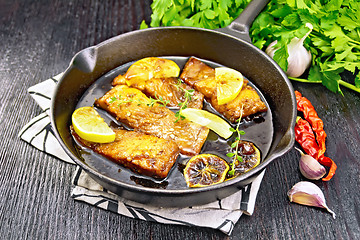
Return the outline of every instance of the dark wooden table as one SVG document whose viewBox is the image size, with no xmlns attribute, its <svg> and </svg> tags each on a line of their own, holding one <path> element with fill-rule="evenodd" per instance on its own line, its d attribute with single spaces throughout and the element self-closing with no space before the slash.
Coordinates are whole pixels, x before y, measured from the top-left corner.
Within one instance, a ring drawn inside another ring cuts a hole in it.
<svg viewBox="0 0 360 240">
<path fill-rule="evenodd" d="M 286 193 L 294 184 L 303 179 L 298 170 L 299 155 L 294 149 L 271 164 L 268 168 L 258 196 L 254 216 L 243 216 L 237 224 L 231 237 L 226 236 L 217 230 L 160 224 L 132 219 L 99 209 L 84 203 L 76 202 L 70 197 L 72 176 L 75 171 L 75 167 L 60 161 L 32 147 L 17 137 L 19 130 L 31 119 L 42 111 L 27 93 L 27 88 L 63 71 L 68 65 L 73 55 L 81 49 L 97 44 L 113 36 L 137 29 L 143 19 L 150 20 L 150 1 L 122 0 L 65 1 L 61 0 L 0 0 L 0 120 L 1 124 L 0 173 L 0 239 L 200 239 L 360 239 L 360 113 L 360 94 L 344 89 L 344 96 L 332 93 L 320 85 L 294 84 L 294 88 L 301 91 L 313 104 L 324 122 L 327 135 L 327 155 L 335 160 L 339 168 L 331 182 L 316 182 L 324 192 L 329 207 L 337 213 L 336 221 L 324 210 L 289 203 Z"/>
</svg>

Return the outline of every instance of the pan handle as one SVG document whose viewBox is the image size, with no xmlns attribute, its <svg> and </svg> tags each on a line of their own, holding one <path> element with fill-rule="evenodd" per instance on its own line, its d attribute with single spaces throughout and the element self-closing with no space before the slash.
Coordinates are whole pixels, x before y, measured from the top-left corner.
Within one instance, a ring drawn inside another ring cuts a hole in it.
<svg viewBox="0 0 360 240">
<path fill-rule="evenodd" d="M 93 47 L 89 47 L 85 49 L 82 50 L 75 55 L 71 61 L 71 65 L 76 68 L 85 73 L 91 73 L 95 68 L 97 60 L 97 49 L 94 45 Z"/>
<path fill-rule="evenodd" d="M 246 7 L 243 11 L 231 24 L 224 28 L 216 29 L 216 31 L 218 31 L 229 34 L 236 37 L 251 43 L 251 40 L 249 34 L 249 29 L 251 25 L 254 20 L 266 5 L 268 4 L 269 0 L 252 0 Z"/>
</svg>

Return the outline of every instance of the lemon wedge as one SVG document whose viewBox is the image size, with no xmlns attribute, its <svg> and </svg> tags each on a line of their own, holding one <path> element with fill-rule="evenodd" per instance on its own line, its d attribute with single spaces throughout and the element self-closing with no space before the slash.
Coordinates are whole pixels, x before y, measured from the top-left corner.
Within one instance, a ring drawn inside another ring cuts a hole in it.
<svg viewBox="0 0 360 240">
<path fill-rule="evenodd" d="M 243 85 L 243 77 L 241 73 L 233 69 L 225 67 L 217 67 L 219 68 L 215 68 L 215 77 L 217 84 L 217 96 L 218 104 L 221 105 L 225 104 L 233 100 L 237 97 L 240 92 Z"/>
<path fill-rule="evenodd" d="M 139 60 L 132 64 L 127 71 L 125 75 L 126 83 L 130 86 L 137 84 L 141 84 L 145 81 L 149 80 L 153 78 L 161 78 L 178 77 L 180 72 L 180 68 L 174 61 L 167 59 L 155 57 L 148 57 Z"/>
<path fill-rule="evenodd" d="M 180 114 L 189 120 L 196 123 L 209 128 L 219 135 L 220 136 L 226 139 L 230 137 L 233 133 L 234 132 L 230 131 L 231 126 L 224 120 L 218 116 L 207 111 L 194 108 L 186 108 L 182 110 L 181 110 Z"/>
<path fill-rule="evenodd" d="M 97 112 L 93 107 L 82 107 L 75 110 L 72 115 L 72 123 L 75 131 L 79 136 L 85 140 L 93 142 L 102 143 L 106 143 L 115 141 L 115 133 L 107 124 L 104 120 Z"/>
</svg>

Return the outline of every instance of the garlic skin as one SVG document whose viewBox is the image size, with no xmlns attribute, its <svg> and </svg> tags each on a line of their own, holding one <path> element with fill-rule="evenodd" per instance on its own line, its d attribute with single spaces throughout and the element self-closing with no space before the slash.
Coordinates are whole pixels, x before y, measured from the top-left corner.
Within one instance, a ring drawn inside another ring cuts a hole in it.
<svg viewBox="0 0 360 240">
<path fill-rule="evenodd" d="M 288 68 L 286 74 L 290 77 L 298 77 L 302 75 L 305 71 L 307 69 L 310 67 L 312 58 L 311 52 L 306 49 L 303 45 L 304 41 L 308 36 L 314 27 L 309 23 L 305 25 L 310 29 L 307 34 L 304 35 L 301 39 L 294 37 L 287 46 L 288 53 L 289 55 L 287 59 L 288 63 Z M 277 47 L 275 50 L 274 46 L 277 42 L 277 39 L 267 47 L 265 51 L 272 59 L 275 53 L 278 49 Z"/>
<path fill-rule="evenodd" d="M 289 190 L 287 194 L 289 198 L 290 202 L 294 202 L 300 204 L 310 206 L 324 208 L 330 213 L 331 213 L 333 218 L 335 219 L 336 215 L 332 210 L 330 210 L 326 204 L 326 201 L 323 193 L 320 188 L 316 185 L 310 182 L 306 181 L 301 181 L 296 184 Z"/>
<path fill-rule="evenodd" d="M 312 156 L 305 154 L 299 149 L 295 147 L 295 149 L 299 151 L 301 153 L 301 157 L 299 163 L 299 168 L 302 175 L 306 178 L 312 180 L 318 180 L 322 178 L 326 173 L 326 169 L 315 159 Z"/>
</svg>

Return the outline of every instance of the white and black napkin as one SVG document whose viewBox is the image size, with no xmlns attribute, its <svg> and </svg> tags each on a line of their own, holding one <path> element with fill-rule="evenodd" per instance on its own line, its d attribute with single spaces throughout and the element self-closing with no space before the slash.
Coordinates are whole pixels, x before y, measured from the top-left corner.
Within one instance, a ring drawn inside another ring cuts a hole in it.
<svg viewBox="0 0 360 240">
<path fill-rule="evenodd" d="M 226 198 L 206 205 L 183 208 L 163 208 L 145 205 L 124 199 L 106 190 L 78 167 L 73 180 L 74 187 L 70 195 L 76 200 L 82 201 L 103 209 L 111 211 L 128 217 L 167 224 L 177 224 L 181 225 L 207 227 L 219 230 L 230 235 L 236 223 L 243 213 L 250 215 L 253 213 L 257 194 L 264 174 L 264 170 L 249 186 Z M 56 76 L 29 88 L 28 91 L 31 96 L 39 105 L 44 112 L 34 118 L 27 124 L 23 127 L 19 133 L 20 138 L 38 149 L 54 156 L 70 164 L 75 164 L 62 148 L 55 137 L 50 123 L 49 112 L 51 101 L 55 87 L 62 74 Z"/>
</svg>

